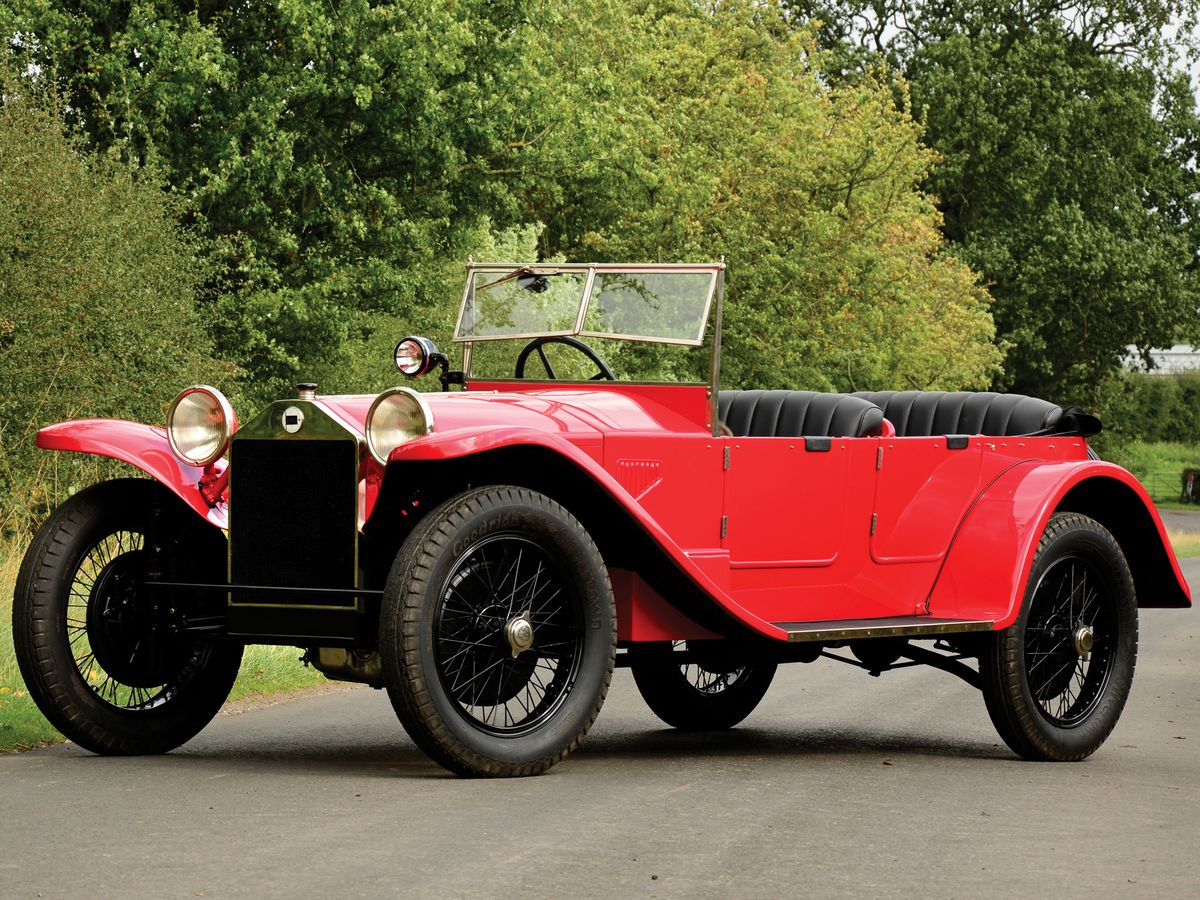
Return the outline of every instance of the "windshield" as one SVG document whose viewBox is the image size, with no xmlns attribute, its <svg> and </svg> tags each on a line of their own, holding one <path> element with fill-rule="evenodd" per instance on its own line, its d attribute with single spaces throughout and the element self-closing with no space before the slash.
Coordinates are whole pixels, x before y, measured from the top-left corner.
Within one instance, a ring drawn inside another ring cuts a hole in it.
<svg viewBox="0 0 1200 900">
<path fill-rule="evenodd" d="M 464 342 L 559 336 L 583 336 L 699 346 L 702 340 L 721 265 L 501 264 L 471 264 L 454 340 Z"/>
</svg>

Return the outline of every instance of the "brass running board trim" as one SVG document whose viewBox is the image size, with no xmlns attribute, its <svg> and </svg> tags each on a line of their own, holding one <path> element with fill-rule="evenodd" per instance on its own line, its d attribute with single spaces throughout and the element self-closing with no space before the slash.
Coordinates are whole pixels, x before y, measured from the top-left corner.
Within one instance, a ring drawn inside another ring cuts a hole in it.
<svg viewBox="0 0 1200 900">
<path fill-rule="evenodd" d="M 787 642 L 833 641 L 887 637 L 916 637 L 946 634 L 988 631 L 994 630 L 994 622 L 982 620 L 964 620 L 921 617 L 894 617 L 890 618 L 837 620 L 809 622 L 786 622 L 772 623 L 778 628 L 787 632 Z"/>
</svg>

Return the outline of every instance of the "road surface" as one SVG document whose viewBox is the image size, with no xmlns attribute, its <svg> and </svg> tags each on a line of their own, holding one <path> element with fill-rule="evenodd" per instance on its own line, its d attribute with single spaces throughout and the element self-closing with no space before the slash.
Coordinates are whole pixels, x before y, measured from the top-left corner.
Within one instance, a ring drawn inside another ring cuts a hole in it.
<svg viewBox="0 0 1200 900">
<path fill-rule="evenodd" d="M 918 669 L 871 676 L 831 662 L 783 667 L 763 705 L 739 729 L 721 735 L 684 735 L 663 728 L 643 705 L 626 670 L 618 672 L 601 717 L 579 753 L 543 777 L 502 781 L 457 780 L 426 760 L 402 732 L 383 693 L 361 688 L 218 718 L 205 732 L 175 753 L 155 758 L 98 758 L 69 745 L 0 758 L 0 898 L 27 897 L 785 897 L 1200 897 L 1200 668 L 1195 660 L 1200 610 L 1146 610 L 1143 614 L 1141 653 L 1130 702 L 1113 736 L 1093 758 L 1077 765 L 1019 762 L 995 736 L 978 693 L 948 674 Z M 1195 593 L 1200 585 L 1200 559 L 1184 564 Z"/>
</svg>

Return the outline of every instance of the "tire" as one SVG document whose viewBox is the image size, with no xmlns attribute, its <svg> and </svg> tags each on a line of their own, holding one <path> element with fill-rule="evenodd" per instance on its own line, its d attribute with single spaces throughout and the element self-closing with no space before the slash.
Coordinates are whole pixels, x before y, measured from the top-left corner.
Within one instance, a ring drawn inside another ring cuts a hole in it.
<svg viewBox="0 0 1200 900">
<path fill-rule="evenodd" d="M 1138 634 L 1136 593 L 1128 564 L 1114 537 L 1097 521 L 1076 513 L 1054 513 L 1040 540 L 1021 610 L 1012 627 L 994 634 L 980 659 L 981 678 L 987 710 L 1002 739 L 1025 760 L 1078 761 L 1097 751 L 1116 725 L 1129 694 L 1136 661 Z"/>
<path fill-rule="evenodd" d="M 170 598 L 129 587 L 147 574 L 147 533 L 155 529 L 161 569 L 165 578 L 224 580 L 223 534 L 200 519 L 162 485 L 141 478 L 107 481 L 79 492 L 62 504 L 40 528 L 21 564 L 14 593 L 13 630 L 15 654 L 30 695 L 50 723 L 77 745 L 104 756 L 165 753 L 190 739 L 210 721 L 226 699 L 236 677 L 242 654 L 241 645 L 197 639 L 171 629 L 180 622 Z"/>
<path fill-rule="evenodd" d="M 381 608 L 380 649 L 389 696 L 403 726 L 420 748 L 442 766 L 462 776 L 522 776 L 542 773 L 574 751 L 596 718 L 610 684 L 616 648 L 614 599 L 605 564 L 589 535 L 572 515 L 550 498 L 522 487 L 496 486 L 464 492 L 431 511 L 404 541 L 387 579 Z M 531 634 L 520 634 L 520 618 L 531 626 Z"/>
<path fill-rule="evenodd" d="M 655 658 L 643 661 L 631 660 L 631 671 L 640 694 L 654 714 L 666 724 L 684 731 L 728 730 L 743 721 L 759 704 L 772 682 L 777 666 L 773 663 L 748 664 L 739 659 L 674 665 L 660 654 Z M 675 642 L 675 649 L 687 649 L 687 642 Z"/>
</svg>

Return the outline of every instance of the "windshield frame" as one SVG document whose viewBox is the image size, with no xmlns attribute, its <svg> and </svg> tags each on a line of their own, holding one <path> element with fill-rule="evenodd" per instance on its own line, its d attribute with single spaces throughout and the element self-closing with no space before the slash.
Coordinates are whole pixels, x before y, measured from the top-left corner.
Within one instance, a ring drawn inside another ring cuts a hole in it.
<svg viewBox="0 0 1200 900">
<path fill-rule="evenodd" d="M 599 263 L 530 263 L 468 261 L 466 281 L 451 341 L 463 346 L 463 381 L 465 390 L 471 381 L 472 344 L 478 341 L 515 340 L 532 340 L 542 337 L 596 337 L 700 347 L 711 315 L 713 328 L 707 385 L 710 427 L 713 438 L 721 435 L 718 407 L 718 397 L 722 331 L 725 261 L 723 255 L 717 263 L 655 263 L 633 264 Z M 588 332 L 583 330 L 597 272 L 637 274 L 710 273 L 714 274 L 707 294 L 699 331 L 699 340 L 685 341 L 650 337 Z M 524 269 L 533 274 L 559 272 L 573 272 L 586 273 L 579 313 L 572 331 L 477 337 L 459 337 L 462 324 L 477 272 L 494 272 L 500 276 Z M 563 384 L 590 383 L 562 379 Z"/>
<path fill-rule="evenodd" d="M 723 275 L 724 263 L 697 264 L 685 263 L 628 264 L 606 263 L 478 263 L 470 260 L 467 267 L 467 278 L 451 339 L 453 343 L 468 344 L 478 341 L 529 340 L 544 337 L 591 337 L 696 347 L 703 344 L 704 334 Z M 595 331 L 585 329 L 598 274 L 708 274 L 710 278 L 699 320 L 697 338 L 678 338 Z M 476 289 L 475 276 L 480 273 L 495 274 L 502 279 L 517 272 L 550 275 L 570 273 L 583 274 L 584 279 L 575 322 L 571 328 L 490 335 L 463 335 L 462 330 L 470 299 Z"/>
</svg>

